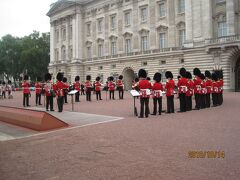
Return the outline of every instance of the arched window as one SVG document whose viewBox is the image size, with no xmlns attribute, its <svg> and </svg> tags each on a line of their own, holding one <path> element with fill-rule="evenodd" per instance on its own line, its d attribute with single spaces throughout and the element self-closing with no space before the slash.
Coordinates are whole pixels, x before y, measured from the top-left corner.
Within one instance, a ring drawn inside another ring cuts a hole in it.
<svg viewBox="0 0 240 180">
<path fill-rule="evenodd" d="M 62 60 L 66 60 L 66 50 L 65 46 L 62 46 L 61 51 L 61 56 Z"/>
</svg>

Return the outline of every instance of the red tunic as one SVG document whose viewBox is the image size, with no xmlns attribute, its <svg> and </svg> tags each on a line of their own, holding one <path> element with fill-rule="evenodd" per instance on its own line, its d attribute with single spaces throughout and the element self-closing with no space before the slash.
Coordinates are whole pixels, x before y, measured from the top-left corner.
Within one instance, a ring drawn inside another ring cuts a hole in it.
<svg viewBox="0 0 240 180">
<path fill-rule="evenodd" d="M 75 90 L 77 90 L 79 93 L 81 85 L 79 81 L 76 81 L 73 85 Z"/>
<path fill-rule="evenodd" d="M 47 96 L 51 96 L 51 95 L 50 91 L 53 90 L 53 86 L 51 81 L 47 81 L 44 87 L 46 97 Z"/>
<path fill-rule="evenodd" d="M 153 84 L 152 91 L 152 97 L 155 98 L 160 98 L 161 96 L 161 92 L 159 91 L 163 91 L 163 88 L 162 83 L 158 82 L 160 83 L 156 82 Z"/>
<path fill-rule="evenodd" d="M 96 81 L 95 84 L 95 91 L 97 91 L 97 92 L 101 90 L 101 83 L 98 81 Z"/>
<path fill-rule="evenodd" d="M 140 80 L 139 83 L 140 94 L 140 98 L 149 98 L 150 97 L 150 93 L 148 93 L 152 87 L 150 86 L 152 86 L 150 82 L 148 80 L 142 79 L 144 80 Z"/>
<path fill-rule="evenodd" d="M 192 80 L 188 80 L 187 86 L 188 88 L 186 93 L 186 97 L 187 95 L 188 97 L 193 95 L 193 92 L 194 84 Z"/>
<path fill-rule="evenodd" d="M 36 84 L 35 82 L 35 92 L 36 94 L 40 94 L 41 92 L 42 87 L 41 89 L 41 83 L 37 82 Z"/>
<path fill-rule="evenodd" d="M 201 86 L 202 90 L 202 94 L 207 94 L 206 82 L 204 81 L 203 80 Z"/>
<path fill-rule="evenodd" d="M 217 81 L 213 81 L 212 84 L 213 89 L 212 93 L 219 93 L 219 83 Z"/>
<path fill-rule="evenodd" d="M 171 79 L 167 81 L 165 87 L 166 91 L 166 95 L 167 97 L 170 96 L 174 96 L 174 90 L 175 84 L 174 80 Z"/>
<path fill-rule="evenodd" d="M 88 79 L 85 83 L 86 91 L 87 92 L 91 91 L 92 85 L 90 81 Z"/>
<path fill-rule="evenodd" d="M 115 83 L 111 81 L 108 83 L 108 87 L 110 91 L 116 90 L 115 89 Z"/>
<path fill-rule="evenodd" d="M 120 79 L 118 79 L 117 84 L 118 88 L 122 90 L 124 85 L 123 84 L 122 80 Z"/>
<path fill-rule="evenodd" d="M 223 91 L 223 87 L 224 83 L 223 79 L 220 79 L 219 81 L 220 93 L 224 92 Z"/>
<path fill-rule="evenodd" d="M 197 75 L 194 80 L 194 94 L 202 94 L 202 88 L 201 87 L 202 81 Z"/>
<path fill-rule="evenodd" d="M 208 94 L 212 93 L 212 80 L 211 79 L 207 79 L 206 81 L 206 85 L 207 93 Z"/>
<path fill-rule="evenodd" d="M 24 81 L 22 84 L 23 89 L 23 93 L 26 94 L 30 94 L 30 84 L 28 82 Z"/>
<path fill-rule="evenodd" d="M 54 87 L 55 92 L 56 90 L 56 95 L 61 97 L 64 96 L 64 89 L 67 89 L 68 87 L 68 85 L 67 85 L 61 81 L 57 81 L 57 82 Z"/>
<path fill-rule="evenodd" d="M 178 86 L 178 91 L 181 95 L 182 94 L 187 92 L 187 89 L 188 79 L 183 77 L 181 78 L 179 78 L 177 86 Z"/>
</svg>

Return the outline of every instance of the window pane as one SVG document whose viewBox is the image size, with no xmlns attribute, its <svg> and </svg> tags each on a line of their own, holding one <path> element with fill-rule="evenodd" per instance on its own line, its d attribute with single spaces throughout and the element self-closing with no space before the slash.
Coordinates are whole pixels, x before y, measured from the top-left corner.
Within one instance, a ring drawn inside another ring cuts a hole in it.
<svg viewBox="0 0 240 180">
<path fill-rule="evenodd" d="M 185 30 L 180 30 L 179 33 L 179 44 L 181 47 L 184 43 L 186 39 L 186 37 Z"/>
<path fill-rule="evenodd" d="M 147 8 L 142 8 L 141 11 L 141 21 L 143 22 L 147 20 Z"/>
<path fill-rule="evenodd" d="M 228 36 L 227 35 L 227 25 L 225 21 L 223 22 L 218 22 L 218 37 Z"/>
<path fill-rule="evenodd" d="M 166 37 L 165 33 L 160 33 L 159 38 L 160 36 L 159 42 L 160 40 L 159 44 L 160 42 L 159 47 L 161 48 L 165 48 L 166 46 Z"/>
<path fill-rule="evenodd" d="M 143 36 L 142 38 L 141 36 L 141 45 L 142 51 L 144 51 L 148 49 L 147 38 L 147 36 Z"/>
<path fill-rule="evenodd" d="M 185 0 L 179 0 L 178 3 L 178 12 L 181 13 L 185 12 Z"/>
<path fill-rule="evenodd" d="M 159 15 L 160 17 L 164 17 L 165 15 L 165 3 L 164 5 L 163 3 L 159 5 Z"/>
</svg>

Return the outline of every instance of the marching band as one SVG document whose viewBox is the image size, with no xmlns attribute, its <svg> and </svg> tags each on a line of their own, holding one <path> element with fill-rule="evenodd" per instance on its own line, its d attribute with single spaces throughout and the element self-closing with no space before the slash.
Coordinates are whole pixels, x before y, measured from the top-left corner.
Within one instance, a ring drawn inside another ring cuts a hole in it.
<svg viewBox="0 0 240 180">
<path fill-rule="evenodd" d="M 203 73 L 198 68 L 194 68 L 193 71 L 194 78 L 192 78 L 192 74 L 184 68 L 179 69 L 178 83 L 173 80 L 173 75 L 171 71 L 168 71 L 164 74 L 166 78 L 166 84 L 161 83 L 162 75 L 163 74 L 156 72 L 153 77 L 154 83 L 152 83 L 150 77 L 147 77 L 147 73 L 144 69 L 140 69 L 137 76 L 133 81 L 132 88 L 140 93 L 140 114 L 139 118 L 148 117 L 150 113 L 149 102 L 151 96 L 153 100 L 153 110 L 151 115 L 161 115 L 163 111 L 162 104 L 162 98 L 164 94 L 166 95 L 167 103 L 166 113 L 175 113 L 174 100 L 174 96 L 178 91 L 180 105 L 179 112 L 191 111 L 193 109 L 192 96 L 195 96 L 195 106 L 194 110 L 198 110 L 211 107 L 211 95 L 212 97 L 212 105 L 213 107 L 221 105 L 223 102 L 223 73 L 221 70 L 217 70 L 212 73 L 208 70 Z M 96 95 L 96 100 L 102 100 L 101 90 L 106 90 L 106 98 L 109 91 L 109 98 L 115 100 L 115 90 L 117 90 L 119 95 L 119 99 L 123 99 L 124 93 L 124 87 L 123 76 L 121 75 L 116 79 L 112 76 L 108 77 L 106 84 L 101 84 L 101 78 L 98 76 L 93 84 L 91 81 L 91 76 L 87 74 L 85 84 L 80 81 L 80 77 L 76 75 L 75 81 L 72 85 L 67 82 L 67 78 L 63 77 L 63 73 L 57 73 L 57 81 L 55 84 L 51 81 L 52 77 L 48 72 L 45 76 L 45 83 L 43 83 L 41 78 L 37 76 L 37 80 L 35 84 L 35 100 L 36 106 L 41 105 L 41 95 L 44 94 L 44 103 L 46 107 L 46 111 L 54 111 L 53 104 L 54 97 L 57 97 L 58 112 L 62 112 L 64 102 L 67 103 L 67 94 L 72 90 L 76 90 L 75 98 L 75 102 L 80 102 L 80 91 L 82 96 L 83 94 L 82 89 L 85 89 L 86 95 L 86 101 L 91 101 L 91 95 L 93 90 Z M 23 92 L 23 106 L 26 107 L 30 106 L 29 102 L 30 92 L 30 84 L 28 75 L 24 75 L 24 79 L 21 85 Z M 12 98 L 12 83 L 9 79 L 7 86 L 4 81 L 0 81 L 0 99 L 6 98 L 6 91 L 8 94 L 8 98 Z"/>
</svg>

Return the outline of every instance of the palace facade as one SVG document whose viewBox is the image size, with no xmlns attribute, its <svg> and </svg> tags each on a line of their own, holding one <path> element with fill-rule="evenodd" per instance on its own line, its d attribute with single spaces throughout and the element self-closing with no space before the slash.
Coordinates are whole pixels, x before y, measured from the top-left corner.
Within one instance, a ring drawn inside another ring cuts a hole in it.
<svg viewBox="0 0 240 180">
<path fill-rule="evenodd" d="M 240 0 L 73 0 L 58 0 L 56 3 L 52 4 L 47 14 L 50 18 L 51 30 L 49 71 L 55 77 L 58 72 L 62 72 L 73 83 L 76 75 L 80 75 L 82 81 L 85 81 L 85 75 L 91 75 L 93 80 L 98 76 L 102 77 L 104 83 L 110 75 L 118 77 L 121 73 L 124 77 L 125 88 L 130 90 L 132 81 L 140 68 L 145 68 L 151 78 L 155 72 L 165 73 L 167 70 L 172 71 L 176 80 L 180 68 L 183 67 L 192 72 L 193 68 L 198 67 L 203 71 L 207 70 L 222 69 L 224 74 L 224 79 L 225 83 L 224 88 L 228 90 L 240 90 Z M 165 78 L 163 74 L 163 82 Z"/>
</svg>

